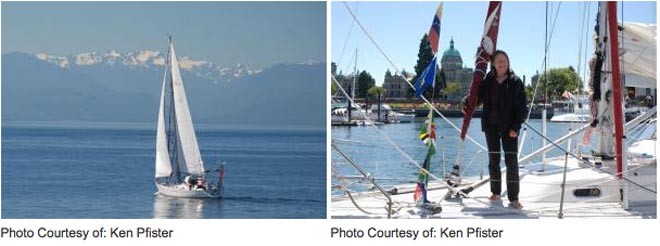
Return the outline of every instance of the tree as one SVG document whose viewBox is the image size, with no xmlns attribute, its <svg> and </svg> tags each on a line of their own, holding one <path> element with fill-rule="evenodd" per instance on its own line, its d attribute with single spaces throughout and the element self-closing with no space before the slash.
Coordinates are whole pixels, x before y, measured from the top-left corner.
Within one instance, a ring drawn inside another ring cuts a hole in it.
<svg viewBox="0 0 660 246">
<path fill-rule="evenodd" d="M 539 92 L 542 96 L 547 86 L 548 98 L 553 100 L 560 99 L 564 91 L 574 92 L 578 90 L 578 88 L 582 88 L 583 84 L 582 80 L 573 68 L 569 66 L 568 68 L 558 68 L 550 69 L 546 74 L 542 74 L 539 78 Z"/>
<path fill-rule="evenodd" d="M 444 94 L 444 88 L 448 87 L 447 86 L 446 75 L 444 69 L 440 69 L 439 74 L 436 78 L 435 91 L 434 90 L 435 97 L 436 99 L 441 98 Z"/>
<path fill-rule="evenodd" d="M 456 83 L 450 83 L 443 89 L 443 93 L 447 95 L 457 95 L 460 91 L 460 84 Z"/>
<path fill-rule="evenodd" d="M 368 91 L 368 95 L 371 97 L 375 97 L 379 95 L 383 95 L 385 91 L 386 90 L 382 87 L 376 86 L 372 86 Z"/>
<path fill-rule="evenodd" d="M 385 77 L 391 77 L 392 75 L 389 69 L 388 68 L 385 74 Z"/>
<path fill-rule="evenodd" d="M 526 85 L 525 88 L 525 92 L 528 99 L 531 100 L 535 97 L 533 97 L 534 91 L 534 87 L 531 85 Z"/>
<path fill-rule="evenodd" d="M 359 75 L 357 80 L 356 83 L 356 93 L 355 97 L 358 98 L 366 98 L 367 94 L 369 88 L 373 87 L 375 84 L 375 80 L 370 74 L 365 71 L 362 71 Z"/>
<path fill-rule="evenodd" d="M 416 74 L 411 81 L 414 85 L 414 83 L 427 67 L 433 58 L 432 50 L 428 41 L 427 40 L 427 34 L 424 34 L 420 42 L 417 62 L 415 67 L 415 72 Z M 440 72 L 439 74 L 437 65 L 436 64 L 436 73 L 435 84 L 436 92 L 442 89 L 442 85 L 440 85 Z M 414 96 L 414 89 L 410 88 L 408 90 L 408 96 Z M 428 91 L 427 90 L 424 94 L 425 97 L 430 98 L 433 93 Z M 439 97 L 438 93 L 436 93 L 436 97 Z"/>
</svg>

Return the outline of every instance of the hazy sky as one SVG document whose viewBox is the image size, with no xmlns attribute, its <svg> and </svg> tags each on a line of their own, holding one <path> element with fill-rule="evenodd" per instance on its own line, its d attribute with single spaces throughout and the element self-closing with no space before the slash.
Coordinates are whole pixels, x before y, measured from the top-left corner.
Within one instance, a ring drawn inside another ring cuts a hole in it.
<svg viewBox="0 0 660 246">
<path fill-rule="evenodd" d="M 92 51 L 105 52 L 113 49 L 123 53 L 146 49 L 165 51 L 167 47 L 167 34 L 172 35 L 179 55 L 206 60 L 223 65 L 243 64 L 262 67 L 278 63 L 294 63 L 312 60 L 326 61 L 326 2 L 107 2 L 103 3 L 83 2 L 2 2 L 2 53 L 18 51 L 31 53 L 44 52 L 49 54 L 64 55 Z"/>
<path fill-rule="evenodd" d="M 439 2 L 348 2 L 362 23 L 396 65 L 409 71 L 414 71 L 420 42 L 424 33 L 428 32 Z M 542 71 L 544 50 L 546 2 L 504 2 L 502 9 L 498 41 L 497 46 L 508 53 L 511 60 L 511 67 L 519 76 L 526 75 L 528 83 L 536 70 Z M 579 55 L 580 33 L 593 34 L 597 4 L 593 2 L 586 4 L 582 2 L 550 2 L 550 21 L 554 20 L 559 8 L 556 25 L 550 46 L 548 68 L 573 66 L 577 69 L 579 57 L 584 57 L 585 49 L 589 58 L 593 52 L 593 46 L 590 41 L 584 50 L 584 39 L 582 39 L 583 47 L 582 56 Z M 332 55 L 331 60 L 338 63 L 338 70 L 352 72 L 355 49 L 358 49 L 358 70 L 367 70 L 376 80 L 376 84 L 382 84 L 386 69 L 394 70 L 356 25 L 351 28 L 353 20 L 342 2 L 332 2 Z M 440 57 L 449 47 L 450 38 L 454 38 L 456 48 L 461 54 L 464 66 L 473 68 L 475 54 L 483 29 L 483 25 L 488 6 L 488 2 L 445 2 L 441 24 L 441 32 L 439 46 Z M 622 8 L 619 2 L 619 20 L 623 16 L 625 21 L 649 23 L 656 24 L 656 2 L 625 2 Z M 580 19 L 588 15 L 584 32 Z"/>
</svg>

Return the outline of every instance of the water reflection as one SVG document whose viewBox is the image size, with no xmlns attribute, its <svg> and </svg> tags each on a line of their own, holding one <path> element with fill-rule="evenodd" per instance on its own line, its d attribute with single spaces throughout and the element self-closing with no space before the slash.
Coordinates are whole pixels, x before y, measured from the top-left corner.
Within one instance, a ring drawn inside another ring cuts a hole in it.
<svg viewBox="0 0 660 246">
<path fill-rule="evenodd" d="M 154 202 L 153 217 L 159 219 L 170 219 L 174 218 L 183 219 L 199 219 L 213 217 L 221 217 L 222 199 L 210 199 L 188 198 L 183 198 L 173 197 L 156 194 L 154 197 Z"/>
</svg>

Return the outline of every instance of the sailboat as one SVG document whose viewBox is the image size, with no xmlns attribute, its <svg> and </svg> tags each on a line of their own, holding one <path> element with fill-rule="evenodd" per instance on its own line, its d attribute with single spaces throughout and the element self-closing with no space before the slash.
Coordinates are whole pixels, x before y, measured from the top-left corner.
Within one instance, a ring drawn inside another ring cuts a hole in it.
<svg viewBox="0 0 660 246">
<path fill-rule="evenodd" d="M 222 182 L 223 176 L 223 165 L 215 170 L 205 170 L 196 136 L 180 71 L 173 44 L 170 36 L 166 68 L 162 85 L 158 117 L 156 145 L 155 176 L 155 183 L 159 194 L 176 197 L 199 198 L 222 198 L 223 188 Z M 205 177 L 212 172 L 218 172 L 217 182 L 211 182 Z"/>
<path fill-rule="evenodd" d="M 531 125 L 524 123 L 528 129 L 551 142 L 519 159 L 519 163 L 527 163 L 551 149 L 560 149 L 565 155 L 548 158 L 544 163 L 533 163 L 520 170 L 520 196 L 525 206 L 523 209 L 508 206 L 501 200 L 493 201 L 489 199 L 491 192 L 488 186 L 489 179 L 478 177 L 461 177 L 458 189 L 451 184 L 446 184 L 441 177 L 436 178 L 421 192 L 425 198 L 442 206 L 441 212 L 428 211 L 425 207 L 419 206 L 413 194 L 416 189 L 415 184 L 405 183 L 389 188 L 380 185 L 375 178 L 364 169 L 339 146 L 339 141 L 332 140 L 332 149 L 363 175 L 333 186 L 345 193 L 332 196 L 331 210 L 333 218 L 551 218 L 657 218 L 657 169 L 655 155 L 641 154 L 650 152 L 648 143 L 655 143 L 656 116 L 656 106 L 625 124 L 623 113 L 622 92 L 614 89 L 622 87 L 620 82 L 618 39 L 614 38 L 606 39 L 602 37 L 618 37 L 616 2 L 600 2 L 597 20 L 599 24 L 598 55 L 606 55 L 602 61 L 603 69 L 592 72 L 591 77 L 600 82 L 601 93 L 610 95 L 599 109 L 600 142 L 599 147 L 605 150 L 597 153 L 575 155 L 570 149 L 572 138 L 586 132 L 592 125 L 587 124 L 554 141 L 548 139 Z M 352 192 L 344 185 L 354 180 L 365 180 L 378 190 Z M 651 139 L 636 141 L 632 139 L 637 128 L 649 133 Z M 411 163 L 416 162 L 384 134 L 389 143 Z M 334 180 L 343 181 L 338 167 L 333 167 Z M 467 139 L 485 151 L 484 147 L 466 135 Z M 647 80 L 656 83 L 655 74 L 649 74 Z M 461 130 L 446 120 L 456 131 Z M 477 158 L 482 150 L 472 154 Z M 436 111 L 440 117 L 444 117 L 440 112 Z M 629 140 L 634 143 L 628 147 Z M 567 147 L 560 146 L 568 142 Z"/>
</svg>

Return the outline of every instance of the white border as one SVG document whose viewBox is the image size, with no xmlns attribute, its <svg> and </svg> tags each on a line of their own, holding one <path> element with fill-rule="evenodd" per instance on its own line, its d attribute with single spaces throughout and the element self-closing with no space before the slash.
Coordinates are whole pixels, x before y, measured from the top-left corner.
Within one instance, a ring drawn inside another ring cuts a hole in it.
<svg viewBox="0 0 660 246">
<path fill-rule="evenodd" d="M 27 243 L 46 243 L 58 245 L 114 245 L 127 242 L 150 243 L 161 245 L 186 245 L 204 243 L 225 245 L 263 243 L 285 242 L 289 245 L 337 244 L 346 245 L 365 245 L 363 244 L 395 245 L 459 243 L 463 245 L 538 244 L 548 244 L 560 242 L 577 244 L 582 243 L 609 245 L 615 244 L 622 245 L 633 243 L 641 243 L 652 244 L 656 239 L 658 219 L 641 220 L 588 219 L 584 220 L 437 220 L 379 220 L 283 219 L 278 220 L 270 219 L 256 220 L 252 219 L 164 220 L 105 220 L 91 219 L 69 220 L 30 220 L 0 219 L 0 227 L 12 227 L 16 229 L 29 228 L 36 230 L 40 227 L 56 229 L 93 229 L 113 227 L 132 228 L 140 226 L 156 227 L 174 230 L 172 239 L 111 239 L 97 240 L 89 239 L 85 241 L 77 239 L 14 239 L 0 238 L 0 245 L 15 245 Z M 505 230 L 501 239 L 428 239 L 412 241 L 408 239 L 348 239 L 330 238 L 330 228 L 334 227 L 367 229 L 371 227 L 377 227 L 381 229 L 423 229 L 445 227 L 462 228 L 470 226 L 478 226 Z M 332 1 L 326 1 L 327 14 L 326 30 L 327 40 L 327 83 L 330 79 L 331 53 L 331 13 Z M 330 140 L 330 118 L 326 117 L 327 171 L 326 175 L 327 187 L 330 187 Z M 326 102 L 330 102 L 330 86 L 328 82 Z M 330 192 L 327 188 L 326 193 L 327 204 L 331 202 Z M 331 213 L 330 208 L 326 205 L 326 216 L 330 219 Z M 660 9 L 656 4 L 656 15 Z M 326 110 L 331 106 L 326 103 Z"/>
</svg>

